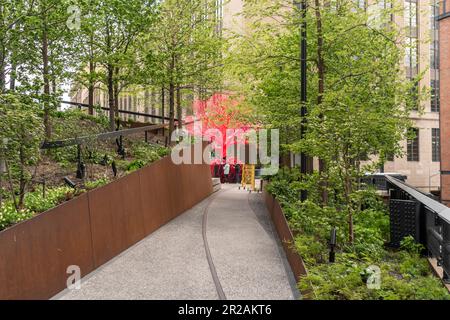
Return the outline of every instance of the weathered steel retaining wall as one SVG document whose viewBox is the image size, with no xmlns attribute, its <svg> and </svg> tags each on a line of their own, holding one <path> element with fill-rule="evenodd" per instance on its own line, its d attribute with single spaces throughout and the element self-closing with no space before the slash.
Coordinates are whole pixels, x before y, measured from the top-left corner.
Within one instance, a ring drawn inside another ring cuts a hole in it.
<svg viewBox="0 0 450 320">
<path fill-rule="evenodd" d="M 209 165 L 174 165 L 169 156 L 150 165 L 100 188 L 91 191 L 22 223 L 0 232 L 0 299 L 47 299 L 66 288 L 68 266 L 75 265 L 80 267 L 83 277 L 186 210 L 192 207 L 212 193 L 212 183 Z"/>
<path fill-rule="evenodd" d="M 294 244 L 294 238 L 282 209 L 277 199 L 275 198 L 264 189 L 263 195 L 267 208 L 270 214 L 275 227 L 279 237 L 282 243 L 286 256 L 289 263 L 293 272 L 295 278 L 297 282 L 304 276 L 308 273 L 301 257 L 295 249 L 293 248 Z"/>
</svg>

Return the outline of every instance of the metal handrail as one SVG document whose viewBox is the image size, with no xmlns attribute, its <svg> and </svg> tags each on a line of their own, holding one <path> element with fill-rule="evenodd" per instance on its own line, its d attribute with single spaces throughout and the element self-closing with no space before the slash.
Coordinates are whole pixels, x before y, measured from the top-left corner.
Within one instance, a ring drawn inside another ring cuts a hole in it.
<svg viewBox="0 0 450 320">
<path fill-rule="evenodd" d="M 152 125 L 140 127 L 109 132 L 91 135 L 68 139 L 50 142 L 46 141 L 41 144 L 41 149 L 51 149 L 64 147 L 83 144 L 89 141 L 94 140 L 106 140 L 123 136 L 128 136 L 136 133 L 143 132 L 153 131 L 168 127 L 168 124 L 160 124 L 158 125 Z"/>
<path fill-rule="evenodd" d="M 125 110 L 117 110 L 118 113 L 120 113 L 139 116 L 158 119 L 162 119 L 170 121 L 170 118 L 161 116 L 138 112 Z M 83 103 L 66 101 L 60 101 L 60 103 L 65 104 L 81 107 L 86 108 L 97 108 L 100 106 L 91 105 Z M 111 110 L 107 107 L 100 107 L 101 110 L 107 111 Z M 176 119 L 175 117 L 174 121 L 178 121 L 177 117 Z"/>
<path fill-rule="evenodd" d="M 450 284 L 450 208 L 433 199 L 428 195 L 422 192 L 400 180 L 390 176 L 385 176 L 386 180 L 389 186 L 390 200 L 391 244 L 398 246 L 401 239 L 408 235 L 413 235 L 415 240 L 424 245 L 427 250 L 430 257 L 436 258 L 438 266 L 443 268 L 443 281 Z"/>
</svg>

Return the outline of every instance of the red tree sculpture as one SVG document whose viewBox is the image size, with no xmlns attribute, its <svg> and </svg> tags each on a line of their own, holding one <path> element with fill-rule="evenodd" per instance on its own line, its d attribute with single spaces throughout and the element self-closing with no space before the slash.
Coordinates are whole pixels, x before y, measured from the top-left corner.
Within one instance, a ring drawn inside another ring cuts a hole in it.
<svg viewBox="0 0 450 320">
<path fill-rule="evenodd" d="M 186 128 L 190 135 L 197 137 L 203 137 L 208 136 L 208 132 L 214 129 L 221 133 L 222 141 L 216 141 L 213 139 L 209 139 L 215 152 L 221 151 L 224 158 L 226 158 L 228 147 L 248 143 L 244 133 L 251 129 L 256 129 L 257 126 L 249 123 L 249 111 L 242 108 L 243 98 L 232 98 L 230 95 L 222 93 L 216 93 L 206 100 L 195 100 L 193 104 L 193 111 L 194 115 L 186 118 L 187 123 Z M 231 164 L 242 164 L 236 157 L 228 158 L 227 156 L 226 161 Z M 211 164 L 212 168 L 217 164 L 222 164 L 221 159 L 215 158 Z M 227 135 L 228 128 L 235 130 L 233 134 Z M 234 170 L 229 174 L 233 174 Z"/>
</svg>

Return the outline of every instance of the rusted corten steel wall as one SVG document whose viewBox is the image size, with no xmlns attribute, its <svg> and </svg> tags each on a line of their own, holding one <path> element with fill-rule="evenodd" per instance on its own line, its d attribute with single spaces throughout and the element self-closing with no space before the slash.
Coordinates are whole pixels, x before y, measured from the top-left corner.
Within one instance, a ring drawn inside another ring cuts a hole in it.
<svg viewBox="0 0 450 320">
<path fill-rule="evenodd" d="M 67 266 L 76 265 L 80 267 L 82 276 L 86 275 L 208 196 L 212 193 L 212 183 L 209 165 L 173 164 L 169 156 L 150 165 L 100 188 L 91 191 L 22 223 L 0 232 L 0 299 L 48 299 L 66 288 Z"/>
<path fill-rule="evenodd" d="M 276 199 L 266 191 L 264 189 L 263 194 L 266 205 L 271 217 L 278 235 L 282 243 L 287 259 L 292 270 L 295 278 L 297 282 L 304 276 L 308 273 L 301 257 L 298 253 L 293 247 L 294 243 L 294 238 L 284 214 L 280 205 L 277 199 Z"/>
<path fill-rule="evenodd" d="M 440 125 L 441 159 L 441 199 L 446 205 L 450 205 L 450 0 L 440 3 L 439 35 L 440 77 Z"/>
</svg>

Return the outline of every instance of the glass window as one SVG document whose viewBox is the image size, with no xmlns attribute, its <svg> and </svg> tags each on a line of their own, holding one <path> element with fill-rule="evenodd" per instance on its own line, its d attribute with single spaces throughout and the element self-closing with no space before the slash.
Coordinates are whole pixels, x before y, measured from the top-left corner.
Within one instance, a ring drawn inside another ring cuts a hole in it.
<svg viewBox="0 0 450 320">
<path fill-rule="evenodd" d="M 430 47 L 430 68 L 433 69 L 439 69 L 439 41 L 437 40 L 433 41 L 432 40 Z"/>
<path fill-rule="evenodd" d="M 413 28 L 417 27 L 417 4 L 415 1 L 411 0 L 406 0 L 404 6 L 404 11 L 405 25 L 411 27 L 409 28 Z"/>
<path fill-rule="evenodd" d="M 440 85 L 439 80 L 432 79 L 431 82 L 431 112 L 439 112 L 440 110 L 440 94 L 439 87 Z"/>
<path fill-rule="evenodd" d="M 416 38 L 414 38 L 408 37 L 407 39 L 406 37 L 405 58 L 405 65 L 410 68 L 413 69 L 417 67 L 418 63 L 418 42 Z M 416 75 L 412 74 L 408 76 L 410 77 L 410 78 Z"/>
<path fill-rule="evenodd" d="M 413 137 L 409 139 L 407 141 L 407 161 L 419 161 L 419 129 L 417 128 L 412 128 L 410 129 L 409 130 L 409 134 Z"/>
</svg>

